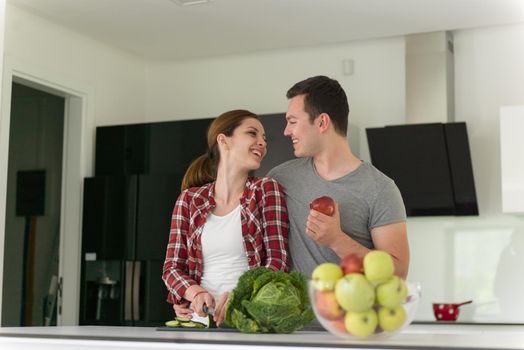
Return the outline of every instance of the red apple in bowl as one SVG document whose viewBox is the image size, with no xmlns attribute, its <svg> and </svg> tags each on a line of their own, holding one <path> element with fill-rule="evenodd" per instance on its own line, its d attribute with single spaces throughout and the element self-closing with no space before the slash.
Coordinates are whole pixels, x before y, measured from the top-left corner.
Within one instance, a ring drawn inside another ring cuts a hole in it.
<svg viewBox="0 0 524 350">
<path fill-rule="evenodd" d="M 317 198 L 310 203 L 310 209 L 318 211 L 326 215 L 331 216 L 332 216 L 335 210 L 335 204 L 334 200 L 330 197 L 326 196 L 322 196 L 322 197 Z"/>
<path fill-rule="evenodd" d="M 334 320 L 342 318 L 344 315 L 344 311 L 339 305 L 336 300 L 335 292 L 323 291 L 316 291 L 316 302 L 317 312 L 323 317 L 329 320 Z"/>
<path fill-rule="evenodd" d="M 359 255 L 355 253 L 350 253 L 342 258 L 340 262 L 340 267 L 342 268 L 344 275 L 346 275 L 352 273 L 363 273 L 364 270 L 363 265 L 363 258 Z"/>
<path fill-rule="evenodd" d="M 346 327 L 345 326 L 345 322 L 344 318 L 339 318 L 341 319 L 338 319 L 330 321 L 330 323 L 333 329 L 342 333 L 347 333 Z"/>
</svg>

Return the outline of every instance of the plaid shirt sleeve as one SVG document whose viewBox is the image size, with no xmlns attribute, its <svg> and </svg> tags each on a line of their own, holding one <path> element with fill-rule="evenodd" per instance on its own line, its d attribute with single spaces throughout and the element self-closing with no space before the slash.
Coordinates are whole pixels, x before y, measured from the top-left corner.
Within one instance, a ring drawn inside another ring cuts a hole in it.
<svg viewBox="0 0 524 350">
<path fill-rule="evenodd" d="M 288 247 L 287 243 L 289 226 L 288 216 L 284 193 L 282 188 L 274 179 L 268 178 L 264 178 L 262 182 L 262 195 L 263 203 L 262 208 L 263 224 L 265 228 L 263 234 L 264 243 L 266 250 L 266 260 L 265 267 L 275 270 L 288 271 L 289 268 L 288 263 L 289 258 L 287 249 Z"/>
<path fill-rule="evenodd" d="M 188 191 L 184 191 L 176 201 L 171 220 L 171 226 L 164 265 L 162 278 L 169 291 L 168 300 L 169 302 L 177 304 L 181 302 L 187 288 L 197 283 L 190 276 L 188 272 L 188 256 L 187 239 L 189 231 L 189 226 L 190 216 L 189 205 L 191 197 Z"/>
</svg>

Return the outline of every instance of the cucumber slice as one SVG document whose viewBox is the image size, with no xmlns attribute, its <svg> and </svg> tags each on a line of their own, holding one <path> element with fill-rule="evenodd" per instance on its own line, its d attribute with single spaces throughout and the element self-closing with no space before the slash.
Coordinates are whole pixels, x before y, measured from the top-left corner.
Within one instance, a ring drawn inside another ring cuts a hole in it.
<svg viewBox="0 0 524 350">
<path fill-rule="evenodd" d="M 176 316 L 176 320 L 182 323 L 186 322 L 190 322 L 191 320 L 191 319 L 186 317 Z"/>
<path fill-rule="evenodd" d="M 169 320 L 171 321 L 166 321 L 165 324 L 167 327 L 171 327 L 175 328 L 180 326 L 180 322 L 177 320 Z"/>
<path fill-rule="evenodd" d="M 197 321 L 193 321 L 192 319 L 185 317 L 176 316 L 174 320 L 166 321 L 165 324 L 167 327 L 178 328 L 182 327 L 187 328 L 217 328 L 216 324 L 213 319 L 212 315 L 208 315 L 208 324 L 202 323 Z"/>
<path fill-rule="evenodd" d="M 188 328 L 204 328 L 207 326 L 203 324 L 198 322 L 190 321 L 188 322 L 180 323 L 181 327 Z"/>
</svg>

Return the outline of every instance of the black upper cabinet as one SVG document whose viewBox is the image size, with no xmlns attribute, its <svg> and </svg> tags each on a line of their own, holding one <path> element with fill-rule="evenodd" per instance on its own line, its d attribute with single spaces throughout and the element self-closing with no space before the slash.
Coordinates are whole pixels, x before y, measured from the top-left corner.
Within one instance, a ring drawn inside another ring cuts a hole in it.
<svg viewBox="0 0 524 350">
<path fill-rule="evenodd" d="M 206 131 L 212 119 L 198 119 L 192 120 L 111 126 L 98 127 L 96 137 L 95 176 L 145 174 L 161 174 L 185 172 L 191 161 L 205 152 L 207 148 Z"/>
<path fill-rule="evenodd" d="M 97 127 L 96 132 L 95 174 L 95 176 L 117 175 L 140 174 L 147 173 L 149 168 L 149 162 L 147 145 L 149 145 L 149 124 L 137 124 L 133 125 L 128 125 Z"/>
<path fill-rule="evenodd" d="M 194 159 L 206 152 L 207 148 L 207 128 L 213 119 L 198 119 L 196 120 L 190 120 L 150 124 L 149 143 L 148 147 L 149 159 L 149 166 L 148 173 L 154 174 L 183 173 Z"/>
<path fill-rule="evenodd" d="M 207 130 L 213 118 L 191 120 L 98 127 L 96 137 L 95 176 L 102 176 L 144 174 L 175 174 L 184 173 L 191 162 L 207 151 Z M 265 176 L 273 167 L 295 157 L 290 139 L 282 134 L 286 125 L 285 113 L 260 115 L 260 119 L 265 129 L 268 147 L 268 152 L 259 169 L 252 174 L 256 176 Z"/>
</svg>

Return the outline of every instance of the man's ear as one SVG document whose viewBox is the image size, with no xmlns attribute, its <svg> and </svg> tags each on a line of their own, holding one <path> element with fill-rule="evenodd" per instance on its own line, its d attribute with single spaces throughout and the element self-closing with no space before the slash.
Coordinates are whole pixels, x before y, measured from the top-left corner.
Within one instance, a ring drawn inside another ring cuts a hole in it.
<svg viewBox="0 0 524 350">
<path fill-rule="evenodd" d="M 318 125 L 320 129 L 321 132 L 323 132 L 327 130 L 330 124 L 330 118 L 328 114 L 326 113 L 322 113 L 318 116 L 317 121 L 318 119 Z"/>
</svg>

